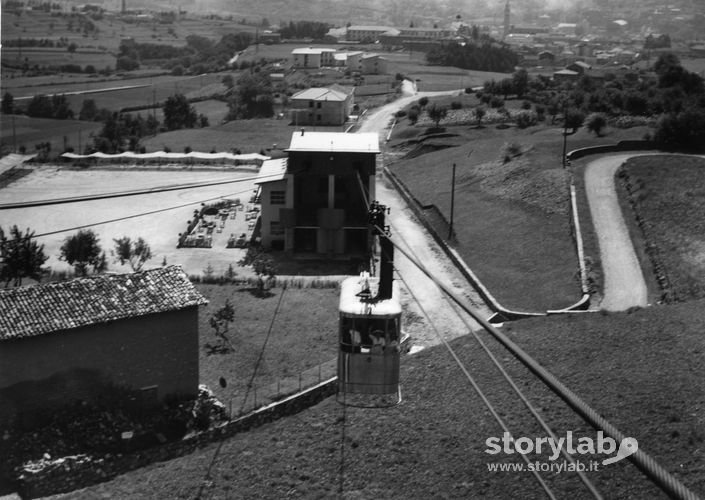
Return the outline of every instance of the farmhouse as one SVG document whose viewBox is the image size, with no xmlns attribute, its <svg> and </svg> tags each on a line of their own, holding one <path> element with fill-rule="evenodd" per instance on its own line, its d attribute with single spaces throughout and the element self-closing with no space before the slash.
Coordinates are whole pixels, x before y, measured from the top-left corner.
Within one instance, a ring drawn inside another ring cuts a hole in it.
<svg viewBox="0 0 705 500">
<path fill-rule="evenodd" d="M 147 407 L 156 404 L 169 395 L 193 396 L 197 394 L 199 377 L 198 330 L 198 307 L 207 303 L 190 282 L 180 267 L 171 266 L 130 274 L 97 276 L 0 291 L 0 388 L 0 423 L 18 417 L 24 419 L 37 412 L 78 400 L 90 400 L 102 395 L 111 387 L 131 389 L 138 403 Z"/>
<path fill-rule="evenodd" d="M 366 200 L 375 200 L 375 179 L 376 157 L 380 151 L 377 133 L 361 133 L 309 132 L 302 130 L 293 134 L 286 159 L 269 160 L 264 163 L 257 182 L 261 187 L 262 244 L 268 248 L 280 248 L 296 255 L 340 258 L 362 256 L 366 252 L 369 237 Z"/>
<path fill-rule="evenodd" d="M 296 125 L 341 125 L 345 123 L 352 110 L 354 89 L 349 89 L 338 85 L 334 85 L 330 87 L 312 88 L 298 92 L 290 98 L 290 115 L 292 123 Z"/>
<path fill-rule="evenodd" d="M 362 56 L 360 63 L 360 72 L 363 74 L 387 74 L 387 60 L 377 54 L 366 54 Z"/>
</svg>

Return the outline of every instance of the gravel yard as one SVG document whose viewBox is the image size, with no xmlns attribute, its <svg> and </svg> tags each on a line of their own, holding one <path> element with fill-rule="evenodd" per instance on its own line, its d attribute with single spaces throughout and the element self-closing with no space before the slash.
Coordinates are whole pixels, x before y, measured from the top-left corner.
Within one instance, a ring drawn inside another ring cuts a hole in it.
<svg viewBox="0 0 705 500">
<path fill-rule="evenodd" d="M 2 190 L 2 203 L 6 203 L 106 193 L 187 183 L 242 179 L 242 182 L 133 196 L 28 208 L 0 210 L 0 225 L 4 228 L 16 224 L 22 229 L 29 227 L 38 234 L 53 233 L 38 238 L 50 258 L 46 265 L 55 270 L 69 269 L 68 264 L 59 260 L 60 247 L 64 239 L 75 232 L 78 227 L 89 225 L 98 234 L 103 249 L 109 254 L 113 246 L 112 239 L 124 236 L 133 238 L 142 237 L 151 245 L 153 257 L 147 266 L 159 266 L 166 257 L 167 263 L 181 265 L 188 274 L 200 274 L 209 263 L 218 275 L 243 256 L 244 249 L 226 249 L 227 235 L 233 233 L 237 235 L 247 230 L 243 212 L 239 212 L 235 220 L 227 220 L 220 242 L 209 249 L 176 249 L 178 234 L 186 229 L 187 222 L 204 201 L 217 201 L 220 197 L 239 198 L 246 204 L 255 187 L 252 172 L 228 170 L 140 170 L 134 169 L 108 170 L 70 170 L 59 167 L 42 166 L 35 169 L 33 173 L 13 183 Z M 129 268 L 109 259 L 111 271 L 128 272 Z"/>
</svg>

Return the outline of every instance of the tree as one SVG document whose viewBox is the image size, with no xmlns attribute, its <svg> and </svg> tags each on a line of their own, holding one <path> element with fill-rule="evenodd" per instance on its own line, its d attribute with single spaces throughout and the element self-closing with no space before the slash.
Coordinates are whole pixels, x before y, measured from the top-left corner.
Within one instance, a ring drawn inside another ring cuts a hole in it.
<svg viewBox="0 0 705 500">
<path fill-rule="evenodd" d="M 698 109 L 689 109 L 679 113 L 672 113 L 661 117 L 658 121 L 654 135 L 654 140 L 660 148 L 671 151 L 680 149 L 690 151 L 702 151 L 705 146 L 705 111 Z"/>
<path fill-rule="evenodd" d="M 129 236 L 126 236 L 113 240 L 115 244 L 113 254 L 122 266 L 127 262 L 134 272 L 139 272 L 147 261 L 152 257 L 151 249 L 147 242 L 141 236 L 133 242 Z"/>
<path fill-rule="evenodd" d="M 231 345 L 230 340 L 227 335 L 230 324 L 234 322 L 234 309 L 228 298 L 226 300 L 224 306 L 216 311 L 209 320 L 209 324 L 214 331 L 215 336 L 222 342 L 221 350 L 225 348 L 226 352 Z"/>
<path fill-rule="evenodd" d="M 227 102 L 229 110 L 227 117 L 228 120 L 258 118 L 259 117 L 268 118 L 273 115 L 273 95 L 270 77 L 261 73 L 253 74 L 245 73 L 237 80 L 237 88 Z"/>
<path fill-rule="evenodd" d="M 138 69 L 139 65 L 138 61 L 130 57 L 126 56 L 122 56 L 117 58 L 116 65 L 116 70 L 121 71 L 130 71 Z"/>
<path fill-rule="evenodd" d="M 14 99 L 13 95 L 6 91 L 2 99 L 2 107 L 1 109 L 3 114 L 12 114 L 14 111 Z"/>
<path fill-rule="evenodd" d="M 418 120 L 419 114 L 420 112 L 418 106 L 412 106 L 409 110 L 407 115 L 409 120 L 411 124 L 416 124 Z"/>
<path fill-rule="evenodd" d="M 31 117 L 42 118 L 53 118 L 53 108 L 51 99 L 45 95 L 35 95 L 30 101 L 27 106 L 27 115 Z"/>
<path fill-rule="evenodd" d="M 486 109 L 482 106 L 477 106 L 474 110 L 474 114 L 477 121 L 477 127 L 480 128 L 482 120 L 486 114 Z"/>
<path fill-rule="evenodd" d="M 267 285 L 274 280 L 276 273 L 276 266 L 269 256 L 265 254 L 261 247 L 257 246 L 250 246 L 244 258 L 239 261 L 237 265 L 244 266 L 251 266 L 257 277 L 257 287 L 256 291 L 258 296 L 262 297 L 266 294 L 265 290 Z"/>
<path fill-rule="evenodd" d="M 604 115 L 600 113 L 591 113 L 586 120 L 585 126 L 590 132 L 594 132 L 597 137 L 601 137 L 602 131 L 607 124 L 607 121 Z"/>
<path fill-rule="evenodd" d="M 197 119 L 197 114 L 194 108 L 189 103 L 186 97 L 182 94 L 176 94 L 168 97 L 163 107 L 164 119 L 164 124 L 168 130 L 172 130 L 186 128 L 192 128 L 196 125 Z"/>
<path fill-rule="evenodd" d="M 0 226 L 0 280 L 5 281 L 5 288 L 12 280 L 14 286 L 21 286 L 23 278 L 28 278 L 39 280 L 42 274 L 42 265 L 49 259 L 44 253 L 44 245 L 39 245 L 33 238 L 35 233 L 27 229 L 24 235 L 15 224 L 10 229 L 8 238 Z"/>
<path fill-rule="evenodd" d="M 80 230 L 75 235 L 69 236 L 65 239 L 60 249 L 60 259 L 65 261 L 72 265 L 79 276 L 86 276 L 88 273 L 89 266 L 93 268 L 93 273 L 99 273 L 107 270 L 107 261 L 105 253 L 101 248 L 99 244 L 99 237 L 90 229 L 88 230 Z"/>
<path fill-rule="evenodd" d="M 79 113 L 79 119 L 82 120 L 91 121 L 95 120 L 98 115 L 98 108 L 94 99 L 87 99 L 83 100 L 81 109 Z"/>
<path fill-rule="evenodd" d="M 570 135 L 575 134 L 578 130 L 583 124 L 585 120 L 585 115 L 580 110 L 573 108 L 566 110 L 564 118 L 564 127 L 567 129 L 571 129 L 571 132 L 566 132 L 565 135 Z"/>
<path fill-rule="evenodd" d="M 429 117 L 435 124 L 435 128 L 439 128 L 439 124 L 441 120 L 445 119 L 447 115 L 447 108 L 443 107 L 444 106 L 439 106 L 434 103 L 429 107 L 427 108 L 427 112 Z"/>
</svg>

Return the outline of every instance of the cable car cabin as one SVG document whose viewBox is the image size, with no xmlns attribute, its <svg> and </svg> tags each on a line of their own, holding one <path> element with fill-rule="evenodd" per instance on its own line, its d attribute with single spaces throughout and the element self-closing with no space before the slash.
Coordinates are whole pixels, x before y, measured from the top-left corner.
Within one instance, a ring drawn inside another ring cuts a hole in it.
<svg viewBox="0 0 705 500">
<path fill-rule="evenodd" d="M 339 392 L 345 393 L 378 395 L 393 394 L 400 395 L 399 386 L 401 316 L 400 294 L 398 282 L 390 280 L 390 294 L 390 298 L 382 298 L 374 295 L 380 280 L 364 275 L 344 280 L 341 285 L 339 312 L 339 341 L 338 376 Z"/>
</svg>

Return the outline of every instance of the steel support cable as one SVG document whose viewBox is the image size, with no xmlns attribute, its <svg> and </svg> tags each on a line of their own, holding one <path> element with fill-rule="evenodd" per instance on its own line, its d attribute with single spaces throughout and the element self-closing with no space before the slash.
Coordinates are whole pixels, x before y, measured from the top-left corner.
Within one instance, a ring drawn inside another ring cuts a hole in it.
<svg viewBox="0 0 705 500">
<path fill-rule="evenodd" d="M 346 401 L 346 396 L 347 392 L 343 391 L 343 401 L 342 410 L 343 414 L 342 419 L 342 425 L 341 438 L 340 453 L 341 455 L 339 469 L 339 494 L 342 495 L 344 491 L 345 471 L 345 443 L 346 435 L 345 431 L 346 419 L 346 410 L 347 406 Z"/>
<path fill-rule="evenodd" d="M 459 315 L 460 319 L 465 323 L 475 339 L 492 361 L 495 366 L 515 392 L 519 398 L 524 404 L 535 419 L 549 436 L 558 444 L 559 439 L 548 424 L 543 418 L 530 401 L 524 394 L 491 351 L 476 332 L 471 329 L 469 324 L 463 316 Z M 575 470 L 580 479 L 596 500 L 604 498 L 594 484 L 590 481 L 586 474 L 576 466 Z M 560 452 L 571 464 L 576 465 L 577 463 L 573 456 L 561 445 Z"/>
<path fill-rule="evenodd" d="M 614 426 L 586 403 L 517 345 L 480 315 L 473 307 L 467 304 L 466 300 L 435 278 L 428 269 L 415 259 L 396 242 L 391 238 L 384 236 L 389 238 L 393 245 L 420 270 L 430 278 L 434 283 L 509 351 L 582 418 L 596 429 L 601 429 L 620 444 L 627 436 Z M 691 500 L 698 500 L 699 496 L 692 492 L 674 476 L 656 462 L 656 461 L 639 447 L 635 453 L 627 457 L 638 469 L 671 498 Z"/>
<path fill-rule="evenodd" d="M 468 380 L 477 394 L 481 399 L 486 407 L 503 430 L 512 440 L 514 439 L 508 427 L 502 418 L 497 412 L 492 404 L 488 399 L 473 377 L 450 345 L 437 329 L 427 312 L 412 289 L 397 269 L 397 272 L 404 283 L 407 289 L 418 305 L 424 315 L 427 319 L 434 333 L 449 352 Z M 555 500 L 556 498 L 550 488 L 539 474 L 538 471 L 531 467 L 531 462 L 526 454 L 520 454 L 523 461 L 528 465 L 530 470 L 546 493 L 548 497 Z"/>
<path fill-rule="evenodd" d="M 465 317 L 456 311 L 459 318 L 465 325 L 469 331 L 504 378 L 535 419 L 549 436 L 557 443 L 559 441 L 558 437 L 517 385 L 507 371 L 485 343 L 471 326 Z M 588 478 L 586 474 L 575 467 L 576 472 L 585 486 L 596 499 L 602 499 L 602 496 L 595 486 Z M 567 450 L 561 446 L 560 452 L 570 463 L 575 465 L 576 461 L 572 455 Z M 408 250 L 418 261 L 418 257 L 411 247 L 402 237 L 399 238 L 405 243 Z M 453 308 L 458 307 L 444 294 L 444 300 L 450 304 Z"/>
<path fill-rule="evenodd" d="M 241 406 L 239 412 L 241 415 L 246 403 L 252 383 L 255 377 L 273 327 L 274 322 L 276 318 L 286 289 L 282 287 L 282 293 L 281 293 L 270 323 L 267 334 L 251 377 Z M 195 498 L 199 500 L 202 498 L 206 486 L 208 486 L 211 480 L 211 472 L 221 452 L 223 444 L 225 440 L 221 439 L 210 462 Z"/>
<path fill-rule="evenodd" d="M 265 179 L 270 176 L 259 177 L 258 175 L 236 179 L 223 180 L 198 183 L 179 184 L 134 190 L 79 196 L 21 202 L 0 204 L 0 210 L 26 208 L 50 205 L 63 204 L 90 201 L 113 198 L 151 194 L 171 191 L 191 189 L 244 182 L 260 179 Z"/>
<path fill-rule="evenodd" d="M 247 389 L 240 408 L 239 414 L 242 414 L 245 405 L 251 388 L 257 373 L 259 366 L 264 355 L 265 350 L 273 328 L 274 323 L 278 314 L 286 288 L 283 287 L 278 301 L 270 322 L 267 333 L 254 368 L 252 375 L 247 385 Z"/>
<path fill-rule="evenodd" d="M 140 213 L 108 220 L 91 223 L 64 229 L 56 230 L 38 234 L 33 234 L 30 238 L 37 238 L 72 231 L 74 231 L 87 228 L 131 219 L 177 209 L 186 207 L 224 198 L 225 197 L 234 196 L 239 194 L 243 194 L 250 191 L 249 188 L 248 190 L 231 193 L 179 205 Z M 8 241 L 9 244 L 19 239 L 14 239 Z M 18 240 L 27 239 L 26 237 Z"/>
</svg>

